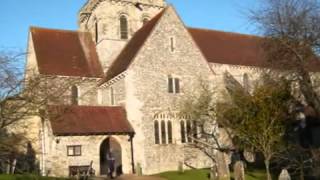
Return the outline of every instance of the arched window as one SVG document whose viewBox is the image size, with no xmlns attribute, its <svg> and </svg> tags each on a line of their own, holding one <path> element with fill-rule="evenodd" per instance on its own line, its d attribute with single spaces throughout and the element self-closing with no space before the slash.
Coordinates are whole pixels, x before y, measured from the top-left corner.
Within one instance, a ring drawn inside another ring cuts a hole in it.
<svg viewBox="0 0 320 180">
<path fill-rule="evenodd" d="M 181 143 L 186 143 L 185 125 L 184 121 L 181 121 L 180 123 L 180 127 L 181 139 Z"/>
<path fill-rule="evenodd" d="M 172 144 L 173 143 L 172 134 L 172 122 L 170 121 L 169 120 L 167 126 L 168 126 L 167 130 L 168 128 L 168 144 Z"/>
<path fill-rule="evenodd" d="M 76 86 L 72 86 L 71 89 L 71 101 L 72 105 L 78 105 L 78 95 L 79 97 L 78 87 Z"/>
<path fill-rule="evenodd" d="M 125 15 L 121 15 L 120 18 L 120 38 L 123 39 L 128 39 L 128 24 L 127 17 Z"/>
<path fill-rule="evenodd" d="M 160 122 L 156 121 L 154 123 L 154 128 L 155 140 L 155 144 L 160 144 L 159 129 L 159 123 Z"/>
<path fill-rule="evenodd" d="M 150 20 L 146 17 L 144 19 L 143 17 L 142 23 L 143 21 L 143 25 L 144 25 Z"/>
<path fill-rule="evenodd" d="M 161 121 L 161 140 L 162 144 L 166 144 L 166 132 L 165 121 Z"/>
<path fill-rule="evenodd" d="M 244 73 L 243 78 L 243 86 L 245 91 L 249 91 L 249 77 L 247 73 Z"/>
<path fill-rule="evenodd" d="M 192 127 L 193 131 L 192 129 L 193 133 L 193 138 L 195 138 L 195 140 L 198 136 L 198 132 L 197 123 L 196 121 L 193 121 Z"/>
<path fill-rule="evenodd" d="M 191 130 L 192 132 L 191 126 L 191 122 L 189 119 L 187 122 L 187 138 L 188 142 L 192 142 L 192 137 L 191 139 L 192 134 Z"/>
</svg>

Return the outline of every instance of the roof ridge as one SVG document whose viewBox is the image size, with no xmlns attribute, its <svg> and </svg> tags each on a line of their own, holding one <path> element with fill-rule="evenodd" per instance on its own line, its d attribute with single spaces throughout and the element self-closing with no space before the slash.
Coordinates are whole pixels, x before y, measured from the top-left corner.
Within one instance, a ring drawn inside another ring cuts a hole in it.
<svg viewBox="0 0 320 180">
<path fill-rule="evenodd" d="M 34 26 L 30 26 L 30 31 L 35 30 L 41 30 L 52 31 L 63 32 L 82 33 L 86 33 L 86 34 L 90 32 L 84 31 L 74 30 L 68 29 L 64 29 L 50 28 L 44 27 Z"/>
<path fill-rule="evenodd" d="M 208 31 L 222 33 L 233 35 L 238 36 L 252 37 L 255 38 L 263 38 L 263 37 L 258 35 L 248 34 L 236 32 L 227 31 L 212 29 L 205 28 L 195 27 L 187 27 L 187 29 L 196 30 L 204 31 Z"/>
</svg>

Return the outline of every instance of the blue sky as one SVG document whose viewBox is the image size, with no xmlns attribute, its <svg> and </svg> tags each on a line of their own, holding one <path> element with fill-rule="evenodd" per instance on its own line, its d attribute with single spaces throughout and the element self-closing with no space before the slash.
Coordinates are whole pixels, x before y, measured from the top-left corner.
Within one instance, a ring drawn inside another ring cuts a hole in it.
<svg viewBox="0 0 320 180">
<path fill-rule="evenodd" d="M 77 29 L 77 15 L 78 11 L 87 0 L 1 0 L 0 32 L 0 50 L 12 50 L 25 51 L 27 42 L 28 30 L 30 26 L 36 26 L 63 29 Z M 166 0 L 170 3 L 173 4 L 184 21 L 187 26 L 197 27 L 211 29 L 252 34 L 256 33 L 255 32 L 253 25 L 248 22 L 247 15 L 248 9 L 253 8 L 258 5 L 258 0 Z"/>
</svg>

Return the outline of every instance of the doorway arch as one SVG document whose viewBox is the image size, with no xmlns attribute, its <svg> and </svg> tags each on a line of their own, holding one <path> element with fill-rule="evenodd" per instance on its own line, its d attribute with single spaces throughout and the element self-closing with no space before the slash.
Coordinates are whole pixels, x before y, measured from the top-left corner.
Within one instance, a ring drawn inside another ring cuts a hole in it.
<svg viewBox="0 0 320 180">
<path fill-rule="evenodd" d="M 104 140 L 103 141 L 100 146 L 100 175 L 106 175 L 108 172 L 108 162 L 107 155 L 111 153 L 112 155 L 115 159 L 115 172 L 117 176 L 121 175 L 122 173 L 122 151 L 120 143 L 116 139 L 112 137 L 109 137 Z"/>
</svg>

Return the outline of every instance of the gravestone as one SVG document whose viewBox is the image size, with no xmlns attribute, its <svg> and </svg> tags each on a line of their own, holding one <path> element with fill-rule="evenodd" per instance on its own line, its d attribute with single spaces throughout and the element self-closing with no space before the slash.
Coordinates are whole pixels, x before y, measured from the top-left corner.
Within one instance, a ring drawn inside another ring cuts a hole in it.
<svg viewBox="0 0 320 180">
<path fill-rule="evenodd" d="M 136 169 L 136 173 L 138 176 L 142 176 L 143 175 L 142 168 L 140 163 L 137 163 Z"/>
<path fill-rule="evenodd" d="M 179 173 L 183 173 L 184 171 L 183 162 L 180 161 L 178 165 L 178 169 Z"/>
<path fill-rule="evenodd" d="M 244 165 L 242 161 L 237 161 L 234 165 L 234 179 L 237 180 L 245 180 L 245 178 Z"/>
<path fill-rule="evenodd" d="M 283 169 L 280 174 L 278 180 L 291 180 L 291 178 L 287 170 L 288 169 Z"/>
<path fill-rule="evenodd" d="M 243 155 L 246 161 L 250 163 L 256 162 L 255 161 L 255 153 L 254 153 L 250 151 L 244 150 Z"/>
<path fill-rule="evenodd" d="M 211 180 L 218 180 L 219 178 L 217 170 L 217 166 L 216 165 L 212 167 L 210 171 L 209 178 Z"/>
<path fill-rule="evenodd" d="M 218 164 L 217 165 L 217 169 L 218 175 L 220 179 L 230 179 L 230 173 L 229 168 L 227 162 L 227 158 L 228 158 L 226 154 L 222 152 L 217 152 L 217 160 Z"/>
</svg>

